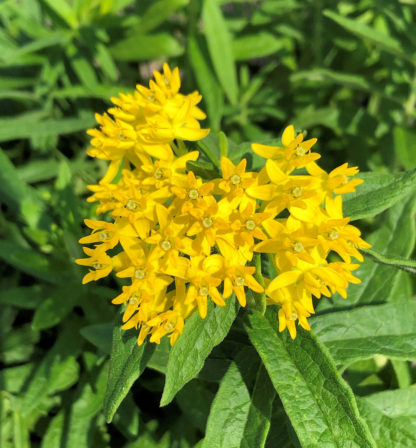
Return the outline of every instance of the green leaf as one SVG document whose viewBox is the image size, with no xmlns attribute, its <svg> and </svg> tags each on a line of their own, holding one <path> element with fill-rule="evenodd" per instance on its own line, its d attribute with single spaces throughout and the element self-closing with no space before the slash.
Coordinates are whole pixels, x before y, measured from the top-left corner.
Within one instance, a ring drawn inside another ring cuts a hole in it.
<svg viewBox="0 0 416 448">
<path fill-rule="evenodd" d="M 395 151 L 400 162 L 405 169 L 412 169 L 416 168 L 416 131 L 402 127 L 396 126 L 393 133 Z"/>
<path fill-rule="evenodd" d="M 34 286 L 21 287 L 17 287 L 5 289 L 0 291 L 0 304 L 5 305 L 13 305 L 13 306 L 25 309 L 30 309 L 37 308 L 48 295 L 51 291 L 44 285 L 32 285 Z"/>
<path fill-rule="evenodd" d="M 138 35 L 126 38 L 118 42 L 110 48 L 110 53 L 116 60 L 129 61 L 138 61 L 164 57 L 175 57 L 181 55 L 183 52 L 183 46 L 173 37 L 166 33 L 157 33 L 159 34 L 147 35 Z"/>
<path fill-rule="evenodd" d="M 78 25 L 78 21 L 75 12 L 67 1 L 63 0 L 41 0 L 48 6 L 52 9 L 54 13 L 64 20 L 71 28 L 76 28 Z"/>
<path fill-rule="evenodd" d="M 267 314 L 273 319 L 273 323 L 256 311 L 245 315 L 244 325 L 251 341 L 262 359 L 272 382 L 282 402 L 302 445 L 306 447 L 331 446 L 356 446 L 362 448 L 376 446 L 364 422 L 359 414 L 353 393 L 338 373 L 334 363 L 326 351 L 312 334 L 301 329 L 295 340 L 291 340 L 287 332 L 280 334 L 276 333 L 277 314 L 269 310 Z"/>
<path fill-rule="evenodd" d="M 165 385 L 161 401 L 161 406 L 164 406 L 171 402 L 175 395 L 187 382 L 196 377 L 203 366 L 206 359 L 214 347 L 220 343 L 226 336 L 238 312 L 238 307 L 234 295 L 227 300 L 225 307 L 214 306 L 209 300 L 207 317 L 202 320 L 196 311 L 187 321 L 183 331 L 171 350 L 167 369 Z"/>
<path fill-rule="evenodd" d="M 189 2 L 189 0 L 159 0 L 151 3 L 141 18 L 139 25 L 137 27 L 137 31 L 144 34 L 152 30 L 170 18 L 171 18 L 174 12 L 186 6 Z"/>
<path fill-rule="evenodd" d="M 232 104 L 237 104 L 238 90 L 236 68 L 233 56 L 232 45 L 232 38 L 228 31 L 226 21 L 217 2 L 212 0 L 204 0 L 203 4 L 202 17 L 205 27 L 205 34 L 212 62 L 217 76 L 221 84 L 226 95 Z"/>
<path fill-rule="evenodd" d="M 318 310 L 320 311 L 332 308 L 344 308 L 351 307 L 357 304 L 382 303 L 390 300 L 390 296 L 393 292 L 396 281 L 400 278 L 400 271 L 390 266 L 377 263 L 367 257 L 353 274 L 361 280 L 361 284 L 350 284 L 347 291 L 348 295 L 347 300 L 342 299 L 338 293 L 331 300 L 324 299 L 319 302 Z M 406 259 L 412 252 L 415 244 L 416 232 L 413 216 L 416 208 L 416 198 L 413 194 L 403 201 L 396 204 L 388 211 L 387 215 L 383 221 L 383 225 L 367 238 L 374 248 L 382 248 L 387 253 L 391 253 Z"/>
<path fill-rule="evenodd" d="M 202 41 L 195 36 L 191 35 L 188 39 L 188 47 L 189 61 L 192 66 L 195 76 L 197 82 L 203 98 L 207 107 L 207 115 L 212 131 L 218 132 L 220 128 L 220 123 L 223 113 L 224 100 L 223 99 L 223 92 L 218 83 L 212 68 L 209 62 L 209 57 L 204 50 Z"/>
<path fill-rule="evenodd" d="M 7 204 L 14 212 L 19 213 L 26 223 L 31 227 L 37 227 L 39 222 L 42 220 L 45 212 L 45 205 L 37 191 L 20 179 L 17 170 L 7 156 L 5 152 L 0 149 L 0 185 L 1 201 Z"/>
<path fill-rule="evenodd" d="M 416 410 L 415 408 L 416 388 L 408 388 L 399 390 L 382 392 L 358 399 L 358 405 L 361 413 L 366 420 L 379 448 L 413 448 L 416 444 Z"/>
<path fill-rule="evenodd" d="M 102 407 L 104 393 L 108 370 L 108 364 L 89 372 L 91 377 L 95 380 L 92 385 L 89 378 L 83 378 L 77 389 L 73 403 L 64 407 L 52 420 L 45 434 L 42 439 L 42 448 L 58 448 L 65 447 L 90 448 L 92 446 L 92 433 L 97 430 L 97 423 L 92 419 L 98 414 Z"/>
<path fill-rule="evenodd" d="M 375 306 L 364 306 L 356 309 L 331 313 L 311 318 L 311 327 L 321 342 L 326 345 L 337 364 L 349 364 L 356 360 L 369 358 L 377 354 L 383 355 L 394 358 L 409 360 L 416 359 L 416 301 L 405 301 Z"/>
<path fill-rule="evenodd" d="M 391 36 L 381 32 L 361 22 L 340 15 L 330 10 L 324 10 L 323 14 L 351 33 L 372 43 L 387 52 L 393 55 L 415 64 L 414 56 L 411 51 L 407 51 L 403 42 L 398 40 Z"/>
<path fill-rule="evenodd" d="M 372 172 L 364 173 L 359 173 L 358 178 L 363 179 L 364 183 L 358 186 L 356 192 L 346 194 L 343 199 L 343 204 L 344 216 L 350 217 L 351 221 L 376 215 L 390 207 L 416 189 L 416 170 L 393 174 Z"/>
<path fill-rule="evenodd" d="M 269 56 L 284 48 L 285 44 L 282 39 L 267 31 L 261 31 L 253 34 L 246 34 L 232 40 L 232 46 L 234 60 L 239 61 L 260 58 Z"/>
<path fill-rule="evenodd" d="M 53 119 L 29 123 L 28 122 L 26 117 L 20 118 L 16 118 L 0 119 L 0 142 L 4 141 L 27 138 L 37 138 L 64 134 L 68 134 L 86 130 L 86 129 L 95 125 L 95 120 L 92 116 L 88 118 L 84 117 L 80 118 L 66 118 L 59 120 L 55 120 Z"/>
<path fill-rule="evenodd" d="M 41 304 L 36 310 L 32 322 L 32 328 L 35 330 L 41 330 L 55 326 L 59 323 L 71 312 L 73 308 L 79 301 L 81 294 L 80 286 L 78 284 L 74 285 L 70 285 L 66 284 L 65 287 L 60 287 L 51 292 L 49 296 Z"/>
<path fill-rule="evenodd" d="M 122 330 L 117 319 L 117 322 L 114 327 L 108 379 L 104 402 L 104 413 L 107 423 L 111 422 L 115 413 L 123 400 L 135 382 L 143 372 L 150 358 L 155 347 L 154 344 L 146 342 L 140 346 L 137 345 L 137 335 Z"/>
<path fill-rule="evenodd" d="M 259 362 L 258 357 L 254 355 L 251 348 L 247 347 L 238 353 L 221 381 L 218 392 L 213 402 L 207 424 L 206 435 L 201 448 L 210 448 L 225 447 L 229 448 L 252 447 L 264 447 L 265 442 L 270 423 L 272 404 L 275 394 L 271 383 L 264 368 Z M 255 378 L 255 382 L 252 393 L 250 390 Z"/>
<path fill-rule="evenodd" d="M 112 342 L 113 323 L 104 323 L 102 324 L 95 324 L 86 326 L 81 329 L 80 332 L 83 337 L 98 348 L 104 353 L 111 354 Z"/>
</svg>

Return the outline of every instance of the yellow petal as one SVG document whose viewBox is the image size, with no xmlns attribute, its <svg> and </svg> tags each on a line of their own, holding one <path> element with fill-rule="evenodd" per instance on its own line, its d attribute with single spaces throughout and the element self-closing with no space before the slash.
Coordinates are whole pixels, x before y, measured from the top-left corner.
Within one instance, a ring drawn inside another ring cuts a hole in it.
<svg viewBox="0 0 416 448">
<path fill-rule="evenodd" d="M 292 125 L 288 125 L 283 132 L 282 137 L 282 144 L 285 146 L 289 146 L 291 142 L 295 139 L 295 133 L 294 126 Z"/>
</svg>

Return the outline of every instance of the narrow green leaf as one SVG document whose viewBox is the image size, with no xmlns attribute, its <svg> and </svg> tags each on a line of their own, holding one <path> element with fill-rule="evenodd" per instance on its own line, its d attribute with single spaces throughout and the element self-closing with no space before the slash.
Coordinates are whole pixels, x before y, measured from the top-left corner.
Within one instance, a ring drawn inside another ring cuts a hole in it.
<svg viewBox="0 0 416 448">
<path fill-rule="evenodd" d="M 138 35 L 126 38 L 118 42 L 110 48 L 110 52 L 115 60 L 130 61 L 137 61 L 165 57 L 163 58 L 180 56 L 183 52 L 183 46 L 173 37 L 166 33 L 157 33 L 159 34 L 147 35 Z"/>
<path fill-rule="evenodd" d="M 26 118 L 13 118 L 0 120 L 0 142 L 4 141 L 27 138 L 37 138 L 64 134 L 68 134 L 86 130 L 87 128 L 95 125 L 95 120 L 92 116 L 88 118 L 84 117 L 80 118 L 67 118 L 59 120 L 47 120 L 29 123 Z"/>
<path fill-rule="evenodd" d="M 379 448 L 414 448 L 416 445 L 416 412 L 415 407 L 416 389 L 413 388 L 382 392 L 358 399 L 358 405 L 361 413 L 366 420 Z"/>
<path fill-rule="evenodd" d="M 33 309 L 38 307 L 42 302 L 50 293 L 50 289 L 45 285 L 41 285 L 37 284 L 32 286 L 22 287 L 17 287 L 0 290 L 0 304 L 5 305 L 13 305 L 13 306 L 25 309 Z"/>
<path fill-rule="evenodd" d="M 206 180 L 209 180 L 217 178 L 219 174 L 217 170 L 213 165 L 202 162 L 198 162 L 188 161 L 187 164 L 187 169 L 192 171 L 197 175 L 201 177 Z"/>
<path fill-rule="evenodd" d="M 217 393 L 212 404 L 207 424 L 206 435 L 201 448 L 215 448 L 219 447 L 236 448 L 241 448 L 243 442 L 247 423 L 250 411 L 253 405 L 250 390 L 252 383 L 260 364 L 257 356 L 253 356 L 252 349 L 247 347 L 238 353 L 234 362 L 232 362 L 221 382 Z M 250 426 L 255 419 L 252 413 L 249 431 L 255 429 Z M 250 445 L 259 447 L 264 445 L 256 445 Z"/>
<path fill-rule="evenodd" d="M 67 1 L 63 0 L 41 0 L 45 3 L 60 17 L 72 28 L 76 28 L 78 25 L 78 21 L 75 12 Z"/>
<path fill-rule="evenodd" d="M 238 90 L 236 68 L 233 56 L 232 45 L 232 39 L 227 27 L 227 23 L 217 2 L 212 0 L 204 0 L 203 4 L 202 17 L 205 27 L 205 34 L 207 41 L 208 47 L 216 74 L 222 86 L 225 93 L 232 104 L 237 104 Z"/>
<path fill-rule="evenodd" d="M 0 149 L 0 189 L 1 197 L 0 201 L 6 203 L 12 211 L 19 213 L 25 222 L 31 227 L 37 227 L 40 221 L 44 218 L 45 210 L 45 205 L 37 191 L 20 179 L 17 170 L 7 156 L 5 152 Z"/>
<path fill-rule="evenodd" d="M 405 301 L 375 306 L 364 306 L 352 310 L 336 312 L 314 317 L 311 320 L 312 329 L 329 350 L 336 363 L 345 365 L 357 360 L 369 358 L 377 354 L 399 359 L 411 360 L 416 358 L 416 301 Z"/>
<path fill-rule="evenodd" d="M 232 47 L 234 59 L 237 61 L 247 60 L 265 57 L 273 54 L 285 47 L 285 43 L 281 37 L 280 38 L 273 34 L 267 31 L 262 31 L 252 34 L 245 34 L 237 38 L 232 40 Z"/>
<path fill-rule="evenodd" d="M 154 349 L 154 344 L 145 342 L 142 346 L 137 346 L 137 335 L 129 333 L 121 329 L 118 320 L 114 327 L 108 379 L 104 402 L 104 413 L 107 423 L 111 422 L 115 413 L 123 400 L 135 382 L 143 372 L 151 356 Z"/>
<path fill-rule="evenodd" d="M 220 123 L 223 113 L 224 100 L 223 99 L 223 92 L 218 83 L 212 68 L 209 62 L 209 57 L 206 51 L 204 51 L 203 44 L 196 36 L 191 35 L 188 39 L 188 47 L 189 61 L 193 69 L 197 83 L 207 107 L 207 115 L 212 131 L 218 132 L 220 128 Z"/>
<path fill-rule="evenodd" d="M 172 348 L 170 353 L 166 376 L 165 385 L 161 401 L 161 406 L 164 406 L 171 402 L 175 395 L 187 382 L 196 377 L 203 366 L 206 359 L 214 347 L 220 343 L 226 336 L 238 312 L 238 307 L 234 295 L 227 300 L 226 306 L 223 307 L 215 306 L 209 301 L 207 317 L 202 320 L 196 311 L 188 320 L 185 325 L 184 330 Z"/>
<path fill-rule="evenodd" d="M 42 439 L 42 448 L 57 448 L 68 447 L 87 448 L 91 447 L 94 432 L 97 431 L 97 424 L 93 418 L 102 410 L 103 399 L 108 371 L 108 362 L 105 365 L 89 371 L 90 377 L 84 377 L 73 396 L 75 400 L 71 403 L 66 405 L 52 420 L 45 434 Z M 92 377 L 94 379 L 93 384 L 90 383 Z"/>
<path fill-rule="evenodd" d="M 408 170 L 416 168 L 416 131 L 402 127 L 396 126 L 393 133 L 395 151 L 400 162 L 404 168 Z"/>
<path fill-rule="evenodd" d="M 393 55 L 415 64 L 414 56 L 411 51 L 406 51 L 404 44 L 400 41 L 391 36 L 381 32 L 361 22 L 340 15 L 330 10 L 324 10 L 323 14 L 351 33 L 372 43 L 387 52 Z"/>
<path fill-rule="evenodd" d="M 141 18 L 139 25 L 137 27 L 137 31 L 141 33 L 147 33 L 155 28 L 170 18 L 171 18 L 174 12 L 186 6 L 189 2 L 189 0 L 159 0 L 151 3 Z"/>
<path fill-rule="evenodd" d="M 343 203 L 344 216 L 350 217 L 351 221 L 376 215 L 390 207 L 416 189 L 416 170 L 393 174 L 369 172 L 367 173 L 360 173 L 357 177 L 364 180 L 364 183 L 358 186 L 356 193 L 349 193 L 344 196 Z"/>
<path fill-rule="evenodd" d="M 277 325 L 277 315 L 269 310 L 268 313 L 276 322 L 271 323 L 267 318 L 256 311 L 246 314 L 244 324 L 250 339 L 263 361 L 273 384 L 282 402 L 301 443 L 304 447 L 335 446 L 339 447 L 352 446 L 363 448 L 376 446 L 363 420 L 359 414 L 353 393 L 340 376 L 333 361 L 315 337 L 308 332 L 300 330 L 295 340 L 291 340 L 287 333 L 278 334 L 275 329 Z"/>
</svg>

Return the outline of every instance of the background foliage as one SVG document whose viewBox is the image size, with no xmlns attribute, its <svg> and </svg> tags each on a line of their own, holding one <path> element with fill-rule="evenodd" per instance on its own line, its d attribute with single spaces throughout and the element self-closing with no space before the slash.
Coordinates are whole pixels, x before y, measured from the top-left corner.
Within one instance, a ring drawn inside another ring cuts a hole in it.
<svg viewBox="0 0 416 448">
<path fill-rule="evenodd" d="M 415 241 L 415 200 L 416 138 L 416 3 L 412 0 L 362 0 L 355 2 L 320 0 L 215 1 L 211 0 L 3 0 L 0 4 L 0 259 L 1 348 L 0 397 L 1 447 L 205 447 L 288 447 L 343 446 L 416 447 L 416 387 L 415 360 L 416 330 L 414 264 L 402 261 L 413 254 Z M 219 152 L 215 133 L 222 129 L 229 138 L 230 158 L 239 159 L 249 147 L 244 141 L 271 141 L 288 122 L 318 137 L 323 166 L 330 169 L 347 161 L 368 172 L 364 186 L 345 203 L 350 216 L 363 219 L 359 224 L 376 251 L 359 269 L 362 285 L 350 286 L 348 302 L 336 297 L 319 304 L 317 316 L 312 321 L 313 335 L 302 332 L 294 342 L 276 332 L 275 311 L 246 313 L 230 301 L 226 308 L 212 309 L 205 322 L 193 315 L 170 355 L 168 345 L 136 347 L 134 334 L 118 330 L 119 316 L 110 301 L 120 287 L 115 280 L 81 287 L 82 270 L 72 262 L 81 255 L 77 241 L 83 233 L 82 218 L 94 216 L 94 210 L 85 203 L 86 184 L 96 183 L 106 166 L 86 157 L 86 128 L 94 126 L 94 114 L 109 107 L 109 96 L 132 90 L 137 82 L 145 82 L 164 60 L 181 68 L 185 92 L 200 89 L 212 134 L 205 142 L 215 154 Z"/>
</svg>

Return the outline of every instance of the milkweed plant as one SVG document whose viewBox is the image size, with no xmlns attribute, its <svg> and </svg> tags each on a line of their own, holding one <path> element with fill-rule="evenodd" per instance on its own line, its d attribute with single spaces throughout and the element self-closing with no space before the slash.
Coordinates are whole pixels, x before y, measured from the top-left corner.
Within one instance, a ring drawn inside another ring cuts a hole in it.
<svg viewBox="0 0 416 448">
<path fill-rule="evenodd" d="M 252 142 L 245 152 L 236 154 L 224 133 L 214 135 L 199 123 L 207 117 L 198 106 L 202 99 L 198 91 L 182 94 L 179 70 L 164 64 L 161 72 L 155 71 L 148 87 L 137 85 L 133 93 L 110 98 L 114 106 L 102 115 L 96 114 L 98 128 L 90 129 L 91 145 L 87 155 L 106 161 L 107 169 L 99 183 L 87 186 L 91 193 L 86 201 L 96 204 L 97 219 L 84 219 L 91 234 L 80 238 L 86 256 L 75 261 L 88 268 L 82 283 L 96 282 L 112 274 L 120 290 L 111 303 L 121 306 L 122 316 L 114 309 L 115 326 L 104 410 L 108 423 L 146 364 L 166 374 L 166 380 L 161 405 L 168 404 L 187 382 L 219 368 L 223 376 L 210 410 L 205 435 L 198 447 L 261 447 L 273 430 L 273 400 L 280 400 L 302 446 L 309 447 L 376 447 L 375 438 L 363 416 L 371 412 L 366 403 L 359 406 L 341 374 L 342 367 L 356 359 L 357 339 L 351 339 L 348 326 L 342 327 L 344 317 L 354 324 L 354 315 L 363 311 L 325 313 L 333 304 L 346 310 L 354 306 L 356 297 L 349 301 L 349 285 L 354 283 L 357 292 L 367 272 L 359 270 L 364 254 L 383 264 L 394 264 L 408 271 L 414 269 L 411 261 L 384 258 L 364 240 L 359 229 L 350 220 L 365 216 L 365 202 L 374 201 L 373 208 L 386 209 L 391 198 L 381 194 L 370 196 L 380 187 L 365 186 L 366 175 L 357 178 L 358 168 L 345 163 L 326 171 L 319 164 L 326 147 L 290 124 L 282 131 L 281 139 L 270 142 Z M 368 312 L 368 325 L 391 325 Z M 225 358 L 229 364 L 210 367 L 210 362 Z M 167 366 L 157 363 L 161 356 L 169 356 Z M 370 345 L 367 349 L 370 356 L 379 351 Z M 324 311 L 314 318 L 316 306 Z"/>
</svg>

